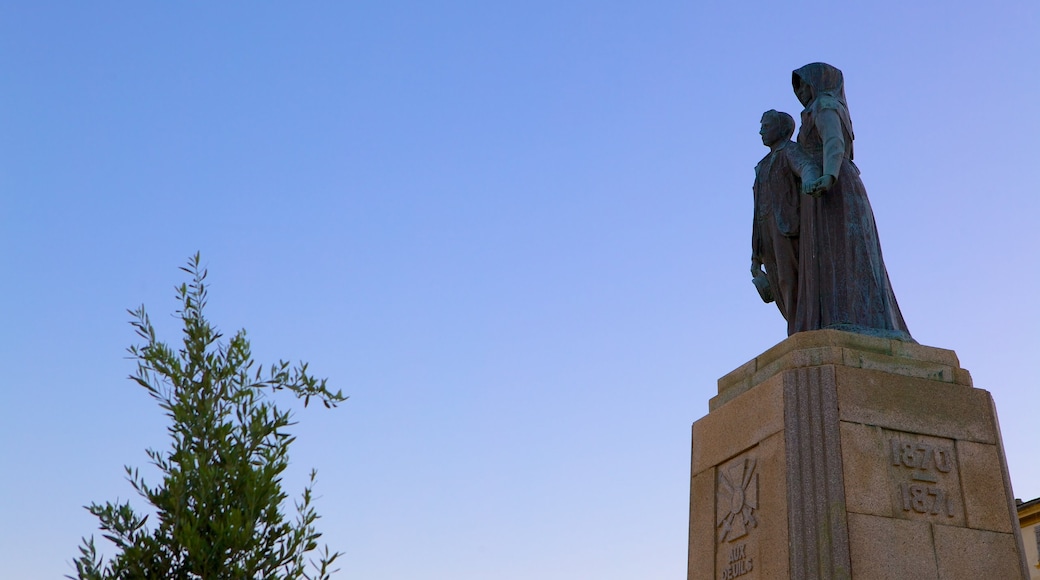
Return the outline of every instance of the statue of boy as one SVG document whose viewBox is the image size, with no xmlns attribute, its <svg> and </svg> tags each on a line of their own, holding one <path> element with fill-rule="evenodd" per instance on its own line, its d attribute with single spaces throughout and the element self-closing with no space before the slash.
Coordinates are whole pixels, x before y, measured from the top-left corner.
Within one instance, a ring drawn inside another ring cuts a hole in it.
<svg viewBox="0 0 1040 580">
<path fill-rule="evenodd" d="M 796 127 L 793 118 L 787 113 L 770 110 L 762 115 L 760 133 L 763 143 L 771 150 L 755 167 L 751 273 L 756 287 L 765 302 L 775 301 L 781 313 L 788 322 L 788 335 L 796 333 L 794 325 L 797 306 L 799 275 L 799 237 L 803 183 L 812 184 L 821 176 L 819 168 L 797 143 L 790 141 Z"/>
</svg>

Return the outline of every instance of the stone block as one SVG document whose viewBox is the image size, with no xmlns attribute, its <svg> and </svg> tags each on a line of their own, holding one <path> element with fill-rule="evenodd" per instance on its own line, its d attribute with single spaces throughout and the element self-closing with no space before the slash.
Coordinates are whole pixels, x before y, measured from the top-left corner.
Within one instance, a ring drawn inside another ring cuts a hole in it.
<svg viewBox="0 0 1040 580">
<path fill-rule="evenodd" d="M 834 346 L 824 346 L 786 351 L 778 358 L 767 362 L 756 359 L 758 363 L 752 369 L 745 365 L 741 368 L 741 376 L 739 381 L 735 377 L 723 387 L 723 380 L 730 380 L 730 375 L 719 380 L 719 395 L 709 400 L 709 409 L 712 410 L 778 374 L 784 371 L 792 369 L 835 364 L 842 364 L 844 359 L 844 352 L 842 348 Z"/>
<path fill-rule="evenodd" d="M 785 578 L 788 570 L 789 554 L 786 471 L 784 441 L 782 433 L 776 433 L 763 441 L 759 446 L 759 466 L 761 477 L 759 489 L 759 514 L 758 557 L 754 564 L 758 575 L 753 577 L 762 579 Z"/>
<path fill-rule="evenodd" d="M 837 367 L 837 377 L 840 420 L 879 426 L 895 430 L 990 444 L 995 444 L 997 439 L 996 430 L 989 394 L 984 390 L 919 378 L 894 375 L 886 372 L 845 367 Z"/>
<path fill-rule="evenodd" d="M 965 369 L 961 368 L 954 368 L 954 382 L 958 384 L 970 387 L 974 385 L 969 371 Z"/>
<path fill-rule="evenodd" d="M 891 340 L 891 354 L 896 357 L 932 362 L 956 368 L 960 368 L 960 362 L 958 357 L 953 350 L 943 349 L 895 340 Z"/>
<path fill-rule="evenodd" d="M 849 512 L 887 517 L 894 517 L 894 511 L 891 490 L 892 486 L 887 462 L 882 459 L 888 454 L 888 445 L 883 439 L 883 430 L 879 427 L 843 422 L 840 425 L 842 456 L 845 475 L 846 505 Z"/>
<path fill-rule="evenodd" d="M 725 390 L 720 391 L 718 395 L 709 399 L 709 410 L 713 411 L 739 395 L 751 389 L 751 383 L 749 377 L 732 385 Z"/>
<path fill-rule="evenodd" d="M 688 580 L 714 580 L 715 539 L 715 483 L 716 473 L 713 467 L 691 477 L 690 529 L 688 559 Z"/>
<path fill-rule="evenodd" d="M 935 524 L 964 526 L 966 521 L 957 455 L 954 440 L 898 431 L 883 430 L 882 439 L 887 448 L 885 453 L 879 456 L 888 466 L 889 482 L 886 487 L 892 498 L 893 514 L 898 518 Z"/>
<path fill-rule="evenodd" d="M 693 446 L 691 455 L 692 471 L 694 475 L 707 468 L 715 466 L 744 451 L 770 435 L 781 430 L 783 426 L 783 389 L 782 378 L 778 376 L 741 395 L 694 423 L 693 428 Z"/>
<path fill-rule="evenodd" d="M 789 556 L 786 503 L 786 479 L 784 439 L 781 433 L 776 433 L 715 469 L 702 472 L 704 479 L 710 472 L 715 474 L 714 502 L 715 508 L 714 527 L 714 577 L 785 578 L 788 570 Z M 702 570 L 699 574 L 705 575 L 709 565 L 698 557 Z M 700 484 L 697 494 L 703 495 L 705 486 Z M 703 550 L 707 544 L 698 549 Z"/>
<path fill-rule="evenodd" d="M 758 384 L 781 372 L 798 368 L 827 365 L 842 364 L 844 359 L 844 348 L 833 346 L 823 346 L 790 351 L 785 353 L 780 357 L 766 364 L 760 364 L 758 369 L 751 377 L 751 384 Z"/>
<path fill-rule="evenodd" d="M 989 579 L 1012 580 L 1029 580 L 1023 573 L 1022 563 L 1019 557 L 1018 546 L 1014 535 L 974 529 L 937 525 L 933 525 L 933 531 L 936 559 L 940 580 L 968 580 Z"/>
<path fill-rule="evenodd" d="M 742 383 L 747 383 L 757 369 L 757 358 L 754 358 L 718 380 L 718 393 L 720 394 L 729 389 Z"/>
<path fill-rule="evenodd" d="M 759 368 L 775 360 L 792 351 L 823 347 L 837 347 L 884 354 L 892 354 L 892 340 L 860 334 L 834 330 L 822 330 L 798 333 L 787 338 L 758 356 Z"/>
<path fill-rule="evenodd" d="M 763 487 L 761 467 L 761 446 L 756 446 L 719 466 L 716 470 L 715 522 L 716 544 L 714 569 L 717 577 L 738 577 L 757 571 L 761 564 L 760 552 L 762 532 L 760 528 L 763 517 L 759 492 Z"/>
<path fill-rule="evenodd" d="M 932 536 L 929 523 L 850 513 L 848 517 L 852 572 L 852 578 L 859 580 L 939 580 L 940 576 L 932 546 Z"/>
<path fill-rule="evenodd" d="M 970 376 L 959 365 L 959 360 L 953 351 L 888 339 L 835 330 L 796 333 L 718 380 L 718 395 L 709 401 L 709 409 L 713 410 L 779 372 L 798 367 L 833 364 L 887 371 L 891 373 L 962 384 L 970 386 Z"/>
<path fill-rule="evenodd" d="M 850 349 L 843 349 L 844 355 L 844 365 L 849 367 L 881 371 L 904 377 L 914 377 L 949 383 L 954 381 L 954 367 L 929 361 L 896 357 L 888 355 Z"/>
<path fill-rule="evenodd" d="M 963 489 L 968 493 L 963 494 L 968 527 L 1006 533 L 1014 533 L 1009 517 L 1008 504 L 1002 473 L 1000 456 L 996 446 L 963 441 L 958 441 L 957 448 Z"/>
</svg>

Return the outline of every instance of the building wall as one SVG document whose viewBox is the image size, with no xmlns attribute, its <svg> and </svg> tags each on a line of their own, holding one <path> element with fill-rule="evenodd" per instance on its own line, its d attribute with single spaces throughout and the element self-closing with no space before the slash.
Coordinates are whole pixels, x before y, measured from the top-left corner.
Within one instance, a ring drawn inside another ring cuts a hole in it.
<svg viewBox="0 0 1040 580">
<path fill-rule="evenodd" d="M 1019 521 L 1021 527 L 1026 559 L 1029 566 L 1031 580 L 1040 580 L 1040 551 L 1038 547 L 1040 543 L 1040 497 L 1017 505 Z"/>
</svg>

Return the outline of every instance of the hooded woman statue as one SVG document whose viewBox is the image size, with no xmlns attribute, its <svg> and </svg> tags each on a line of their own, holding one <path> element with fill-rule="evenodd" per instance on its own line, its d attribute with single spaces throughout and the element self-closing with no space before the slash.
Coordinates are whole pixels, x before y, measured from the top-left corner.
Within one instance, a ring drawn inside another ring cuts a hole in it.
<svg viewBox="0 0 1040 580">
<path fill-rule="evenodd" d="M 794 92 L 804 107 L 797 142 L 821 168 L 820 179 L 803 184 L 803 191 L 812 197 L 802 199 L 800 229 L 798 306 L 792 332 L 822 329 L 837 329 L 913 342 L 898 306 L 883 260 L 874 217 L 857 167 L 853 162 L 853 131 L 844 91 L 843 75 L 839 69 L 825 63 L 812 63 L 794 71 L 792 77 Z"/>
</svg>

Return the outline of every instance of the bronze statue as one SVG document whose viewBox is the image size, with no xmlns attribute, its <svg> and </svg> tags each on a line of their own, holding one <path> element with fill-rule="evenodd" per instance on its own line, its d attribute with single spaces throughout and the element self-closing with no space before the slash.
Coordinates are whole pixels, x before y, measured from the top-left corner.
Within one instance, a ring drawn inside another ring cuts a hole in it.
<svg viewBox="0 0 1040 580">
<path fill-rule="evenodd" d="M 853 130 L 844 91 L 843 75 L 839 69 L 825 63 L 812 63 L 793 72 L 792 81 L 795 94 L 803 106 L 797 143 L 819 170 L 819 178 L 803 180 L 798 225 L 797 287 L 793 307 L 786 312 L 789 334 L 808 330 L 837 329 L 913 342 L 899 308 L 883 260 L 874 218 L 859 171 L 853 161 Z"/>
<path fill-rule="evenodd" d="M 770 152 L 757 164 L 755 171 L 751 274 L 765 302 L 775 301 L 781 313 L 788 322 L 788 333 L 793 335 L 796 317 L 798 294 L 799 237 L 803 182 L 814 183 L 820 176 L 817 166 L 799 145 L 790 140 L 794 133 L 795 122 L 789 114 L 772 110 L 763 113 L 760 133 L 763 144 L 770 148 Z"/>
</svg>

